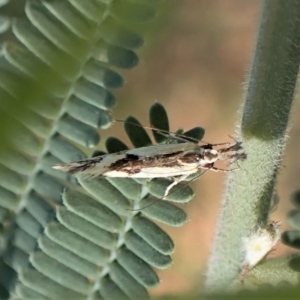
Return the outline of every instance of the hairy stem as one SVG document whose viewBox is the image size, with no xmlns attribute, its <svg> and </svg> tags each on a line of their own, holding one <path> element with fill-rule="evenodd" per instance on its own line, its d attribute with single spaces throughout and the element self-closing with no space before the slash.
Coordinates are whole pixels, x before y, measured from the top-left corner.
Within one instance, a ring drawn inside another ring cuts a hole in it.
<svg viewBox="0 0 300 300">
<path fill-rule="evenodd" d="M 296 84 L 300 61 L 300 0 L 265 0 L 263 8 L 255 52 L 243 107 L 243 113 L 239 127 L 239 138 L 244 141 L 244 147 L 248 158 L 240 164 L 241 170 L 230 174 L 227 181 L 227 186 L 223 201 L 223 205 L 207 273 L 206 288 L 208 292 L 215 292 L 226 289 L 234 280 L 238 279 L 245 264 L 243 238 L 267 223 L 270 209 L 273 191 L 278 170 L 285 144 L 285 140 Z"/>
</svg>

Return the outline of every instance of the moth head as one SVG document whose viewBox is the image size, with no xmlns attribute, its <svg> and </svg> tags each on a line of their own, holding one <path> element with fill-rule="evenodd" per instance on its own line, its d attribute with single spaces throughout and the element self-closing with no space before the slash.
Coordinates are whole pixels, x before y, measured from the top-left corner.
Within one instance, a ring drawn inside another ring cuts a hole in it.
<svg viewBox="0 0 300 300">
<path fill-rule="evenodd" d="M 219 154 L 217 150 L 211 149 L 205 149 L 204 152 L 203 156 L 204 160 L 206 160 L 207 163 L 212 163 L 218 160 L 219 158 Z"/>
</svg>

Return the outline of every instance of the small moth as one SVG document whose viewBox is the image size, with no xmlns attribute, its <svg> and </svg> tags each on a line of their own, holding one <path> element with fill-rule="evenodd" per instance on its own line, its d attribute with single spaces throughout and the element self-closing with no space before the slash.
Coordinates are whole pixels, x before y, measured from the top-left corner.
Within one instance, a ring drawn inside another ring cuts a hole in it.
<svg viewBox="0 0 300 300">
<path fill-rule="evenodd" d="M 247 158 L 244 152 L 240 142 L 236 142 L 232 145 L 229 143 L 199 145 L 192 142 L 190 137 L 187 137 L 184 143 L 155 145 L 103 155 L 88 159 L 64 164 L 55 165 L 53 168 L 74 174 L 80 174 L 95 177 L 101 176 L 108 177 L 147 178 L 160 178 L 164 177 L 173 178 L 174 180 L 167 188 L 162 199 L 166 199 L 170 192 L 171 188 L 191 175 L 195 173 L 200 169 L 226 172 L 235 170 L 237 169 L 227 170 L 219 169 L 213 165 L 218 161 L 226 161 L 230 162 Z M 177 138 L 181 141 L 184 139 L 182 136 Z"/>
<path fill-rule="evenodd" d="M 243 239 L 245 254 L 244 268 L 240 276 L 242 282 L 250 270 L 255 266 L 273 250 L 278 242 L 282 231 L 280 222 L 271 221 L 267 226 L 258 228 L 255 232 L 252 233 L 247 237 Z"/>
</svg>

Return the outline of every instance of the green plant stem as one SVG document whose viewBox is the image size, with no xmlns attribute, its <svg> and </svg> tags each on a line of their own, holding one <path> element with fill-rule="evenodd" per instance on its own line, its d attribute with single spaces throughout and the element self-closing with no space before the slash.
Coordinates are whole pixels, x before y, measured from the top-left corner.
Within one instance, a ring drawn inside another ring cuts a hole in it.
<svg viewBox="0 0 300 300">
<path fill-rule="evenodd" d="M 229 174 L 220 219 L 218 223 L 216 235 L 207 273 L 206 288 L 207 292 L 218 292 L 222 290 L 226 290 L 233 281 L 238 279 L 245 264 L 245 256 L 243 239 L 260 226 L 264 226 L 268 221 L 273 192 L 280 162 L 285 145 L 286 133 L 295 91 L 300 61 L 300 0 L 266 0 L 264 4 L 256 47 L 247 89 L 241 122 L 238 135 L 240 139 L 244 141 L 244 147 L 248 158 L 243 162 L 239 163 L 241 170 Z"/>
</svg>

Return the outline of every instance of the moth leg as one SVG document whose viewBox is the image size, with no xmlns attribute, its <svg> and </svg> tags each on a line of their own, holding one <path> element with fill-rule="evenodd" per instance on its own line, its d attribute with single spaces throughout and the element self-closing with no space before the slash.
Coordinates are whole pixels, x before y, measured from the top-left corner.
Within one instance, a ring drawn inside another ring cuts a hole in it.
<svg viewBox="0 0 300 300">
<path fill-rule="evenodd" d="M 189 175 L 190 174 L 187 174 L 179 176 L 173 178 L 174 180 L 167 188 L 163 197 L 162 200 L 165 200 L 168 195 L 170 194 L 170 190 L 176 185 L 182 181 L 184 181 Z"/>
<path fill-rule="evenodd" d="M 244 282 L 250 270 L 251 269 L 249 265 L 246 265 L 242 271 L 239 277 L 239 280 L 241 283 L 245 283 Z"/>
<path fill-rule="evenodd" d="M 230 172 L 234 171 L 239 170 L 239 168 L 227 169 L 223 169 L 215 167 L 214 168 L 214 163 L 209 163 L 211 164 L 207 164 L 204 166 L 202 166 L 203 169 L 210 170 L 217 172 L 221 171 L 222 172 Z"/>
<path fill-rule="evenodd" d="M 228 169 L 224 169 L 213 167 L 212 167 L 208 169 L 212 170 L 216 172 L 220 172 L 218 171 L 223 172 L 230 172 L 235 171 L 241 169 L 237 167 L 237 168 Z"/>
<path fill-rule="evenodd" d="M 232 164 L 237 161 L 240 160 L 245 160 L 247 157 L 246 153 L 236 153 L 234 154 L 229 156 L 228 154 L 228 159 L 230 160 L 230 164 Z"/>
<path fill-rule="evenodd" d="M 220 152 L 218 153 L 224 153 L 228 152 L 241 150 L 243 149 L 241 145 L 242 145 L 242 142 L 236 142 L 235 144 L 229 147 L 217 150 Z"/>
<path fill-rule="evenodd" d="M 222 143 L 217 143 L 213 144 L 209 143 L 207 144 L 210 145 L 214 147 L 214 146 L 229 145 L 232 143 L 228 142 L 224 142 Z M 221 148 L 220 150 L 222 150 Z"/>
</svg>

